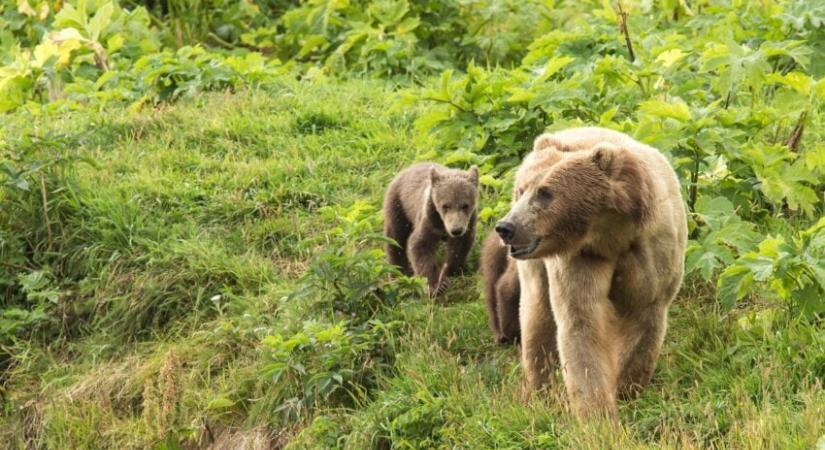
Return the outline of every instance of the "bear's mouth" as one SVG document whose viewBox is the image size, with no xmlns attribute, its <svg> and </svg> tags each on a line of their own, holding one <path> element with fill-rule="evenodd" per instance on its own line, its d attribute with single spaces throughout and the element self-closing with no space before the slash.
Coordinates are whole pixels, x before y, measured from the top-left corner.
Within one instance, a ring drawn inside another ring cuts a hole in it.
<svg viewBox="0 0 825 450">
<path fill-rule="evenodd" d="M 528 244 L 519 246 L 515 245 L 509 245 L 509 253 L 511 257 L 518 259 L 525 259 L 529 254 L 533 253 L 538 246 L 540 239 L 538 239 Z"/>
</svg>

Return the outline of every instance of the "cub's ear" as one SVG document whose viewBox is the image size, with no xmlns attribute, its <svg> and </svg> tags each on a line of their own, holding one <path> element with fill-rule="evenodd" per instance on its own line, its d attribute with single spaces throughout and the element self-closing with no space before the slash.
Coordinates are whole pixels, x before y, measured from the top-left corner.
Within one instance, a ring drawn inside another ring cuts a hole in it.
<svg viewBox="0 0 825 450">
<path fill-rule="evenodd" d="M 438 168 L 434 165 L 430 167 L 429 176 L 430 181 L 431 185 L 436 185 L 441 178 L 440 173 L 439 175 Z"/>
<path fill-rule="evenodd" d="M 607 174 L 611 178 L 617 175 L 622 165 L 623 154 L 623 150 L 610 143 L 602 142 L 592 147 L 592 160 L 596 166 Z"/>
<path fill-rule="evenodd" d="M 478 185 L 479 181 L 479 171 L 477 166 L 475 165 L 474 165 L 469 169 L 468 174 L 468 178 L 471 183 Z"/>
</svg>

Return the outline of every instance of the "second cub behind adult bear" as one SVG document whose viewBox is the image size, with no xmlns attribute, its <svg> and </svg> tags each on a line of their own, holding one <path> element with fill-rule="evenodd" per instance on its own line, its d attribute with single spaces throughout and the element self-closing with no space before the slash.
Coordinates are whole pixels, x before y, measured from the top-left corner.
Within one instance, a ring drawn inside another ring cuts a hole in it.
<svg viewBox="0 0 825 450">
<path fill-rule="evenodd" d="M 383 207 L 385 235 L 395 240 L 398 245 L 387 245 L 386 250 L 389 262 L 400 267 L 404 273 L 424 276 L 427 280 L 428 295 L 434 296 L 447 287 L 447 276 L 456 273 L 464 264 L 474 242 L 477 216 L 478 170 L 474 165 L 469 171 L 454 170 L 435 163 L 419 163 L 406 168 L 393 179 L 385 194 Z M 443 240 L 446 246 L 446 261 L 439 270 L 436 259 L 438 244 Z"/>
<path fill-rule="evenodd" d="M 519 322 L 519 297 L 520 293 L 517 266 L 515 261 L 508 257 L 508 247 L 504 245 L 499 237 L 495 232 L 491 232 L 486 239 L 482 248 L 480 262 L 487 310 L 490 327 L 495 339 L 498 343 L 514 342 L 519 340 L 520 331 Z"/>
</svg>

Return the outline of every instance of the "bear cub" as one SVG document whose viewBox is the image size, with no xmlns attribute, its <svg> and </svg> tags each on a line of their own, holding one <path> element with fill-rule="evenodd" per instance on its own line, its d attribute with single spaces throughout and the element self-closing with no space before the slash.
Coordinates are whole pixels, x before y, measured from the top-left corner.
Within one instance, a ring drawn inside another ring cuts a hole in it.
<svg viewBox="0 0 825 450">
<path fill-rule="evenodd" d="M 390 263 L 396 265 L 407 275 L 415 274 L 427 278 L 427 295 L 434 296 L 444 291 L 448 285 L 447 276 L 455 274 L 464 264 L 474 242 L 477 213 L 477 203 L 479 179 L 478 169 L 475 165 L 468 171 L 455 170 L 435 163 L 419 163 L 406 168 L 393 179 L 386 191 L 383 206 L 385 235 L 394 240 L 399 245 L 387 244 L 386 251 Z M 440 270 L 436 260 L 436 252 L 441 241 L 446 244 L 446 260 Z"/>
<path fill-rule="evenodd" d="M 519 300 L 520 292 L 517 265 L 515 261 L 508 256 L 508 247 L 504 245 L 496 232 L 491 232 L 486 239 L 482 248 L 480 262 L 486 300 L 486 306 L 490 327 L 496 342 L 501 343 L 517 342 L 520 336 L 519 315 Z"/>
</svg>

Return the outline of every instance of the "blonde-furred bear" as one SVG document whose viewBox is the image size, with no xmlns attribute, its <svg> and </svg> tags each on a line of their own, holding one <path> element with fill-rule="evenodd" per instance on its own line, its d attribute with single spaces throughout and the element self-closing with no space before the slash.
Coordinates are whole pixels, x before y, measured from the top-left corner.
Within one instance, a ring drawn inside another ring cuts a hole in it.
<svg viewBox="0 0 825 450">
<path fill-rule="evenodd" d="M 665 334 L 668 307 L 678 292 L 684 272 L 684 254 L 687 234 L 686 215 L 678 180 L 667 160 L 655 149 L 616 131 L 592 127 L 572 129 L 539 136 L 517 172 L 513 205 L 510 211 L 495 227 L 518 266 L 522 364 L 529 385 L 536 389 L 549 382 L 553 370 L 560 366 L 572 412 L 581 417 L 597 415 L 616 417 L 618 397 L 630 397 L 651 380 Z"/>
</svg>

